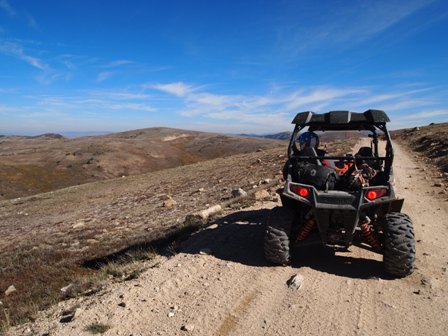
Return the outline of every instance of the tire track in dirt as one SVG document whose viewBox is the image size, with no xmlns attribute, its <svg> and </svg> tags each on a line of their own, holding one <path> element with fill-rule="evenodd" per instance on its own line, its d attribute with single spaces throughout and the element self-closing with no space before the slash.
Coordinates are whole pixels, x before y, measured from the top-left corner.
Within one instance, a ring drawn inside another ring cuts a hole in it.
<svg viewBox="0 0 448 336">
<path fill-rule="evenodd" d="M 286 282 L 291 275 L 291 268 L 274 267 L 267 271 L 264 268 L 257 271 L 257 282 L 248 289 L 249 294 L 241 300 L 237 307 L 232 313 L 231 323 L 231 328 L 229 328 L 229 323 L 225 320 L 215 335 L 241 335 L 242 331 L 247 335 L 271 334 L 273 325 L 277 319 L 277 312 L 287 309 L 286 304 L 287 298 L 292 292 L 285 286 Z"/>
</svg>

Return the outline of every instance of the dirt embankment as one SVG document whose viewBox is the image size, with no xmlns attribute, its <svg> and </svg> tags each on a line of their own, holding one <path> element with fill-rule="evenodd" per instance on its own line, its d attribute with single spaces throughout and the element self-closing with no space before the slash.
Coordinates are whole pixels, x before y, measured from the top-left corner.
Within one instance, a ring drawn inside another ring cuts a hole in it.
<svg viewBox="0 0 448 336">
<path fill-rule="evenodd" d="M 438 167 L 444 172 L 448 173 L 448 123 L 440 123 L 438 124 L 434 124 L 427 126 L 417 127 L 393 131 L 392 135 L 394 139 L 414 152 L 418 153 L 423 162 L 432 164 Z"/>
<path fill-rule="evenodd" d="M 271 202 L 258 203 L 250 208 L 234 212 L 193 235 L 179 246 L 179 253 L 169 258 L 161 256 L 145 263 L 147 270 L 136 279 L 110 285 L 99 294 L 65 301 L 38 316 L 37 321 L 9 331 L 11 335 L 31 334 L 64 335 L 89 335 L 94 330 L 105 331 L 103 335 L 296 335 L 444 335 L 448 325 L 448 281 L 447 270 L 448 236 L 446 200 L 431 180 L 439 175 L 424 171 L 401 146 L 396 146 L 395 174 L 398 193 L 406 199 L 403 211 L 413 218 L 417 242 L 417 270 L 408 278 L 391 280 L 383 274 L 380 254 L 352 246 L 349 252 L 338 252 L 334 255 L 325 253 L 319 248 L 302 248 L 296 252 L 294 265 L 286 267 L 271 267 L 264 261 L 262 249 L 263 222 L 269 208 L 276 204 Z M 303 285 L 300 289 L 289 288 L 285 282 L 297 273 L 304 277 Z"/>
</svg>

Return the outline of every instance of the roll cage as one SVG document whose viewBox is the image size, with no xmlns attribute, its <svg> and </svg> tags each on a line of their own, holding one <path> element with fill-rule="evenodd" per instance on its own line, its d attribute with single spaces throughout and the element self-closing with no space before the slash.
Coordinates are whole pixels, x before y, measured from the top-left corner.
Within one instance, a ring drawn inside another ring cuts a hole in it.
<svg viewBox="0 0 448 336">
<path fill-rule="evenodd" d="M 295 127 L 290 140 L 288 148 L 288 159 L 308 160 L 312 159 L 343 160 L 347 162 L 354 162 L 355 160 L 367 160 L 365 159 L 375 160 L 380 164 L 384 163 L 384 173 L 390 176 L 392 172 L 393 156 L 393 148 L 391 139 L 385 123 L 391 121 L 384 111 L 370 109 L 364 112 L 335 111 L 319 114 L 309 111 L 298 113 L 292 121 Z M 373 149 L 372 147 L 373 156 L 360 156 L 354 157 L 349 155 L 345 156 L 333 156 L 329 155 L 321 156 L 307 156 L 300 153 L 300 149 L 296 145 L 296 140 L 300 132 L 307 127 L 311 131 L 349 131 L 370 132 L 368 137 L 372 137 Z M 378 139 L 380 135 L 383 135 L 386 141 L 385 156 L 379 156 Z M 378 131 L 382 132 L 379 135 Z"/>
</svg>

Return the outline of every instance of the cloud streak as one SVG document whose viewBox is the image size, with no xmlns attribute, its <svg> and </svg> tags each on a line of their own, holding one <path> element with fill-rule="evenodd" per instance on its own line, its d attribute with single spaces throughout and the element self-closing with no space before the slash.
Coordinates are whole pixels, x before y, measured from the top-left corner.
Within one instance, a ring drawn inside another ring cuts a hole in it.
<svg viewBox="0 0 448 336">
<path fill-rule="evenodd" d="M 176 83 L 162 84 L 150 84 L 144 85 L 144 88 L 154 89 L 157 90 L 171 94 L 173 94 L 179 97 L 184 97 L 188 95 L 198 89 L 193 86 L 184 84 L 185 83 L 179 82 L 174 82 Z"/>
<path fill-rule="evenodd" d="M 8 15 L 13 16 L 17 15 L 16 11 L 13 8 L 8 2 L 7 0 L 0 0 L 0 9 L 4 10 Z"/>
<path fill-rule="evenodd" d="M 304 53 L 321 49 L 348 47 L 353 46 L 368 40 L 386 31 L 399 23 L 408 17 L 416 13 L 433 2 L 433 0 L 411 0 L 407 1 L 399 0 L 380 0 L 378 1 L 347 1 L 341 2 L 337 13 L 332 12 L 333 7 L 329 8 L 322 6 L 315 17 L 319 18 L 311 25 L 304 25 L 299 18 L 297 25 L 284 25 L 280 24 L 278 28 L 278 40 L 279 48 L 292 57 L 296 57 Z M 308 11 L 300 11 L 297 16 L 303 15 Z M 415 25 L 410 28 L 416 29 Z"/>
<path fill-rule="evenodd" d="M 17 44 L 10 42 L 4 42 L 0 44 L 0 52 L 17 58 L 27 63 L 35 68 L 42 70 L 48 70 L 50 67 L 41 60 L 39 58 L 31 56 L 25 53 L 22 47 Z"/>
<path fill-rule="evenodd" d="M 102 66 L 104 68 L 113 68 L 122 66 L 130 64 L 131 64 L 135 63 L 129 60 L 116 60 Z"/>
<path fill-rule="evenodd" d="M 400 120 L 408 120 L 421 119 L 425 119 L 437 117 L 448 116 L 448 109 L 439 109 L 441 110 L 426 111 L 408 115 L 404 117 L 400 118 Z"/>
<path fill-rule="evenodd" d="M 98 113 L 106 113 L 111 110 L 120 111 L 125 115 L 128 111 L 153 112 L 157 111 L 157 108 L 153 107 L 149 101 L 150 96 L 142 94 L 135 93 L 115 91 L 101 91 L 98 90 L 85 92 L 83 95 L 73 96 L 36 96 L 28 97 L 28 99 L 34 100 L 36 106 L 47 108 L 54 110 L 75 111 L 98 111 Z"/>
<path fill-rule="evenodd" d="M 114 72 L 108 71 L 104 71 L 106 72 L 102 72 L 98 74 L 97 78 L 97 82 L 102 82 L 110 78 L 114 75 Z"/>
</svg>

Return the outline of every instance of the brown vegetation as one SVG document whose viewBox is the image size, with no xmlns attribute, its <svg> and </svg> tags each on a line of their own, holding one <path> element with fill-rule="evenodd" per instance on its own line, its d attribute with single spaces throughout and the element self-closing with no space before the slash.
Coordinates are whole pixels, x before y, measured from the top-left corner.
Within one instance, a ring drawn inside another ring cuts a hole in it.
<svg viewBox="0 0 448 336">
<path fill-rule="evenodd" d="M 8 199 L 41 193 L 75 185 L 118 177 L 136 175 L 235 154 L 253 152 L 259 148 L 265 149 L 283 146 L 282 141 L 248 137 L 229 136 L 217 134 L 164 128 L 150 128 L 107 135 L 67 139 L 53 135 L 34 137 L 0 137 L 0 199 Z"/>
</svg>

